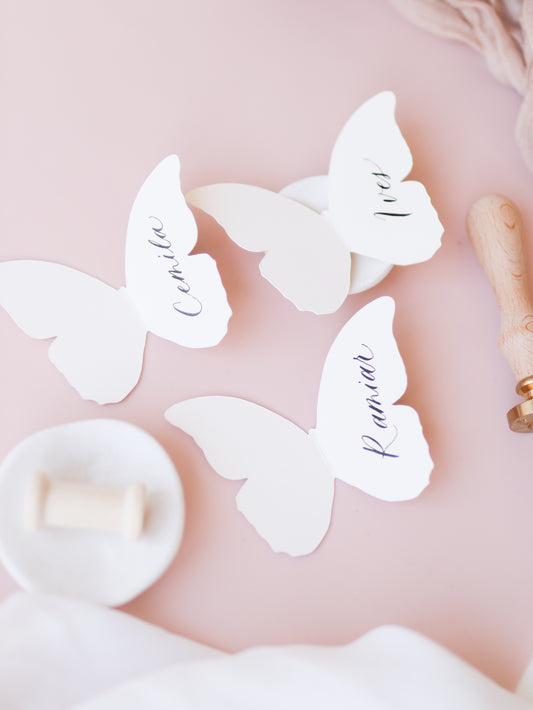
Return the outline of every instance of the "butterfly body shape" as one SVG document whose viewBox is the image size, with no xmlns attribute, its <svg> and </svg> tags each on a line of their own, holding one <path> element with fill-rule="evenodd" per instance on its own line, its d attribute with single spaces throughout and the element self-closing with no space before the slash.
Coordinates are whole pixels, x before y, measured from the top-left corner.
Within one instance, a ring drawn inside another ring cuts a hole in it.
<svg viewBox="0 0 533 710">
<path fill-rule="evenodd" d="M 197 240 L 196 222 L 181 193 L 178 156 L 172 155 L 164 159 L 153 171 L 140 189 L 130 213 L 126 245 L 126 286 L 117 290 L 93 277 L 64 265 L 38 260 L 14 260 L 0 263 L 0 304 L 27 335 L 40 339 L 54 338 L 49 349 L 49 358 L 83 398 L 105 403 L 120 401 L 136 386 L 141 373 L 147 331 L 183 346 L 201 348 L 216 345 L 226 333 L 231 310 L 214 260 L 206 254 L 189 255 Z"/>
<path fill-rule="evenodd" d="M 394 118 L 395 96 L 391 91 L 378 94 L 363 104 L 350 118 L 337 138 L 332 152 L 327 180 L 327 209 L 317 211 L 296 196 L 294 189 L 277 193 L 258 187 L 233 183 L 223 183 L 196 188 L 186 194 L 187 201 L 215 218 L 235 243 L 249 251 L 266 252 L 260 266 L 261 274 L 300 309 L 320 314 L 338 310 L 348 294 L 373 285 L 377 276 L 358 275 L 358 256 L 380 262 L 380 266 L 373 264 L 371 270 L 385 276 L 392 264 L 405 265 L 427 260 L 439 249 L 443 228 L 423 185 L 415 181 L 404 181 L 412 168 L 412 156 Z"/>
<path fill-rule="evenodd" d="M 259 405 L 234 397 L 212 396 L 191 399 L 173 405 L 166 413 L 167 420 L 193 437 L 216 472 L 225 478 L 245 481 L 237 496 L 237 507 L 275 551 L 297 556 L 311 553 L 324 537 L 330 525 L 335 477 L 381 500 L 397 501 L 415 498 L 427 484 L 433 466 L 417 413 L 412 407 L 394 404 L 404 393 L 407 383 L 405 369 L 392 332 L 394 301 L 389 297 L 382 297 L 368 304 L 350 319 L 337 336 L 326 359 L 318 396 L 316 427 L 308 433 L 289 420 Z"/>
</svg>

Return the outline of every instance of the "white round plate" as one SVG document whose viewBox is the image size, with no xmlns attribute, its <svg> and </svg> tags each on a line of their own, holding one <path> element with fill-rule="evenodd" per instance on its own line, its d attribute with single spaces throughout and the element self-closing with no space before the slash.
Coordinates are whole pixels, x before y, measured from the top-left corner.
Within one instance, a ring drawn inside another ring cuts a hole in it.
<svg viewBox="0 0 533 710">
<path fill-rule="evenodd" d="M 26 590 L 69 596 L 110 606 L 120 606 L 138 595 L 159 578 L 175 556 L 181 541 L 184 524 L 184 500 L 182 486 L 173 463 L 163 448 L 153 437 L 134 425 L 116 420 L 94 419 L 54 427 L 37 433 L 24 440 L 11 451 L 0 467 L 0 558 L 15 580 Z M 29 477 L 37 470 L 43 470 L 49 477 L 104 486 L 123 487 L 135 481 L 143 481 L 147 491 L 145 524 L 141 538 L 135 542 L 129 542 L 118 532 L 95 531 L 48 527 L 36 532 L 25 532 L 23 525 L 25 491 Z"/>
</svg>

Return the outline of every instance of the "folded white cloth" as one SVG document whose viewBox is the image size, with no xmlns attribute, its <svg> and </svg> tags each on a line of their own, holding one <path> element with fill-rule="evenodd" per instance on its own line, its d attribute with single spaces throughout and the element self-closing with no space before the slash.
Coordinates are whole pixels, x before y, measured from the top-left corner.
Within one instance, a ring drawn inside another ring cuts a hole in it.
<svg viewBox="0 0 533 710">
<path fill-rule="evenodd" d="M 200 710 L 293 710 L 300 707 L 309 710 L 443 710 L 532 710 L 528 702 L 505 690 L 447 651 L 416 633 L 399 627 L 380 627 L 347 646 L 332 648 L 305 646 L 258 648 L 222 658 L 177 665 L 134 680 L 76 708 L 76 710 Z"/>
<path fill-rule="evenodd" d="M 314 709 L 411 710 L 434 710 L 464 708 L 470 710 L 532 710 L 529 701 L 504 689 L 437 644 L 412 631 L 397 627 L 379 627 L 348 645 L 337 647 L 304 646 L 264 647 L 229 655 L 171 634 L 117 611 L 70 599 L 19 594 L 0 605 L 0 708 L 7 710 L 213 710 Z M 522 695 L 527 696 L 527 683 L 522 685 Z"/>
<path fill-rule="evenodd" d="M 165 631 L 121 612 L 80 600 L 18 592 L 0 605 L 0 710 L 63 710 L 132 678 L 175 663 L 217 657 L 222 653 Z"/>
</svg>

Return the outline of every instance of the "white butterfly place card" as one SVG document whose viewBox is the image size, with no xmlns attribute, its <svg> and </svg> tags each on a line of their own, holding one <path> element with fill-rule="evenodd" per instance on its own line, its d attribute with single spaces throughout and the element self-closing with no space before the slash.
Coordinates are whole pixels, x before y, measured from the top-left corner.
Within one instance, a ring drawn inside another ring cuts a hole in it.
<svg viewBox="0 0 533 710">
<path fill-rule="evenodd" d="M 311 553 L 324 538 L 330 524 L 336 478 L 384 501 L 400 501 L 415 498 L 427 486 L 433 466 L 417 413 L 412 407 L 394 404 L 404 394 L 407 384 L 405 368 L 393 335 L 392 325 L 395 306 L 392 297 L 382 297 L 365 306 L 348 321 L 336 338 L 326 359 L 319 391 L 316 428 L 307 433 L 285 418 L 256 404 L 235 397 L 209 396 L 186 400 L 172 406 L 165 415 L 169 422 L 193 437 L 216 472 L 227 479 L 245 480 L 237 496 L 237 507 L 274 550 L 296 556 Z"/>
<path fill-rule="evenodd" d="M 262 275 L 301 310 L 322 314 L 337 311 L 348 294 L 367 289 L 379 282 L 390 270 L 393 264 L 404 265 L 421 262 L 430 258 L 440 246 L 443 228 L 423 185 L 414 181 L 403 181 L 412 169 L 412 156 L 395 120 L 395 96 L 391 91 L 378 94 L 363 104 L 346 123 L 335 143 L 331 157 L 328 176 L 315 176 L 294 183 L 278 193 L 250 185 L 223 183 L 196 188 L 186 195 L 187 201 L 215 218 L 235 243 L 247 250 L 266 253 L 260 265 Z"/>
<path fill-rule="evenodd" d="M 146 179 L 135 199 L 128 222 L 125 260 L 126 286 L 116 290 L 97 279 L 64 265 L 36 260 L 17 260 L 0 263 L 0 304 L 24 332 L 35 339 L 55 338 L 49 348 L 49 358 L 82 397 L 102 404 L 121 401 L 136 386 L 141 373 L 147 331 L 183 346 L 201 348 L 216 345 L 226 333 L 231 312 L 215 261 L 208 254 L 189 255 L 197 240 L 196 222 L 181 192 L 179 159 L 175 154 L 163 160 Z"/>
</svg>

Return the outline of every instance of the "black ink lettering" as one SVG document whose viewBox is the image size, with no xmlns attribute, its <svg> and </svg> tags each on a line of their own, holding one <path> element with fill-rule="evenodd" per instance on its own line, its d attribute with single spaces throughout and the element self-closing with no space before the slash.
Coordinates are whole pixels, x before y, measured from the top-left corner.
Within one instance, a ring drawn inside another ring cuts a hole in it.
<svg viewBox="0 0 533 710">
<path fill-rule="evenodd" d="M 154 246 L 165 249 L 169 249 L 172 246 L 170 241 L 168 240 L 164 237 L 160 237 L 161 241 L 157 242 L 152 239 L 149 239 L 148 242 Z M 172 258 L 172 256 L 164 255 L 168 258 Z"/>
<path fill-rule="evenodd" d="M 190 285 L 185 278 L 179 262 L 172 249 L 172 244 L 163 230 L 164 226 L 161 220 L 153 215 L 148 218 L 156 222 L 156 226 L 152 226 L 153 235 L 158 238 L 149 238 L 148 242 L 152 245 L 165 251 L 157 256 L 170 260 L 170 267 L 167 271 L 171 278 L 178 282 L 176 285 L 179 292 L 187 296 L 186 303 L 182 300 L 178 300 L 172 304 L 173 308 L 181 314 L 193 317 L 199 315 L 202 311 L 202 305 L 199 299 L 190 293 Z"/>
<path fill-rule="evenodd" d="M 392 180 L 390 176 L 382 170 L 380 166 L 372 160 L 366 157 L 365 160 L 373 165 L 375 170 L 371 172 L 371 175 L 377 178 L 376 182 L 378 198 L 384 203 L 388 204 L 396 202 L 399 199 L 389 192 L 392 186 Z M 388 211 L 374 211 L 373 216 L 379 219 L 384 219 L 390 217 L 409 217 L 412 213 Z"/>
<path fill-rule="evenodd" d="M 370 369 L 366 367 L 360 366 L 360 371 L 363 377 L 368 380 L 371 381 L 375 381 L 375 375 L 374 377 L 375 369 L 373 366 L 369 366 L 373 368 L 371 369 Z"/>
<path fill-rule="evenodd" d="M 364 355 L 360 354 L 352 359 L 359 361 L 364 361 L 368 362 L 374 358 L 374 354 L 372 350 L 365 344 L 361 344 L 361 347 L 365 348 L 370 354 L 369 356 L 365 357 Z"/>
<path fill-rule="evenodd" d="M 377 211 L 372 214 L 377 217 L 383 216 L 384 217 L 407 217 L 411 215 L 413 213 L 401 213 L 385 212 Z"/>
<path fill-rule="evenodd" d="M 357 383 L 369 391 L 365 399 L 372 424 L 380 430 L 385 430 L 390 428 L 385 411 L 382 404 L 378 386 L 376 382 L 377 375 L 376 366 L 369 361 L 374 360 L 374 354 L 371 348 L 365 344 L 360 344 L 364 354 L 360 353 L 352 359 L 358 363 L 360 378 Z M 365 450 L 381 455 L 383 459 L 386 457 L 397 458 L 398 456 L 387 451 L 397 437 L 397 430 L 394 426 L 395 434 L 393 439 L 387 446 L 383 446 L 379 440 L 369 435 L 361 436 Z"/>
<path fill-rule="evenodd" d="M 387 457 L 392 458 L 399 458 L 399 455 L 391 453 L 388 450 L 397 438 L 397 430 L 394 426 L 395 434 L 392 440 L 385 446 L 372 436 L 366 435 L 361 436 L 361 439 L 364 445 L 363 450 L 379 455 L 384 459 Z"/>
<path fill-rule="evenodd" d="M 386 417 L 382 410 L 376 410 L 376 408 L 372 406 L 368 407 L 372 410 L 375 410 L 379 412 L 379 414 L 372 414 L 372 419 L 375 425 L 382 429 L 387 429 L 388 425 L 386 422 Z"/>
<path fill-rule="evenodd" d="M 159 227 L 152 227 L 152 230 L 157 233 L 161 233 L 163 229 L 163 224 L 160 219 L 154 216 L 150 216 L 150 218 L 149 219 L 158 221 L 159 223 Z"/>
<path fill-rule="evenodd" d="M 202 305 L 200 301 L 194 296 L 190 296 L 190 305 L 187 309 L 184 304 L 180 301 L 173 303 L 173 308 L 178 312 L 184 315 L 191 316 L 195 316 L 199 315 L 202 311 Z"/>
</svg>

